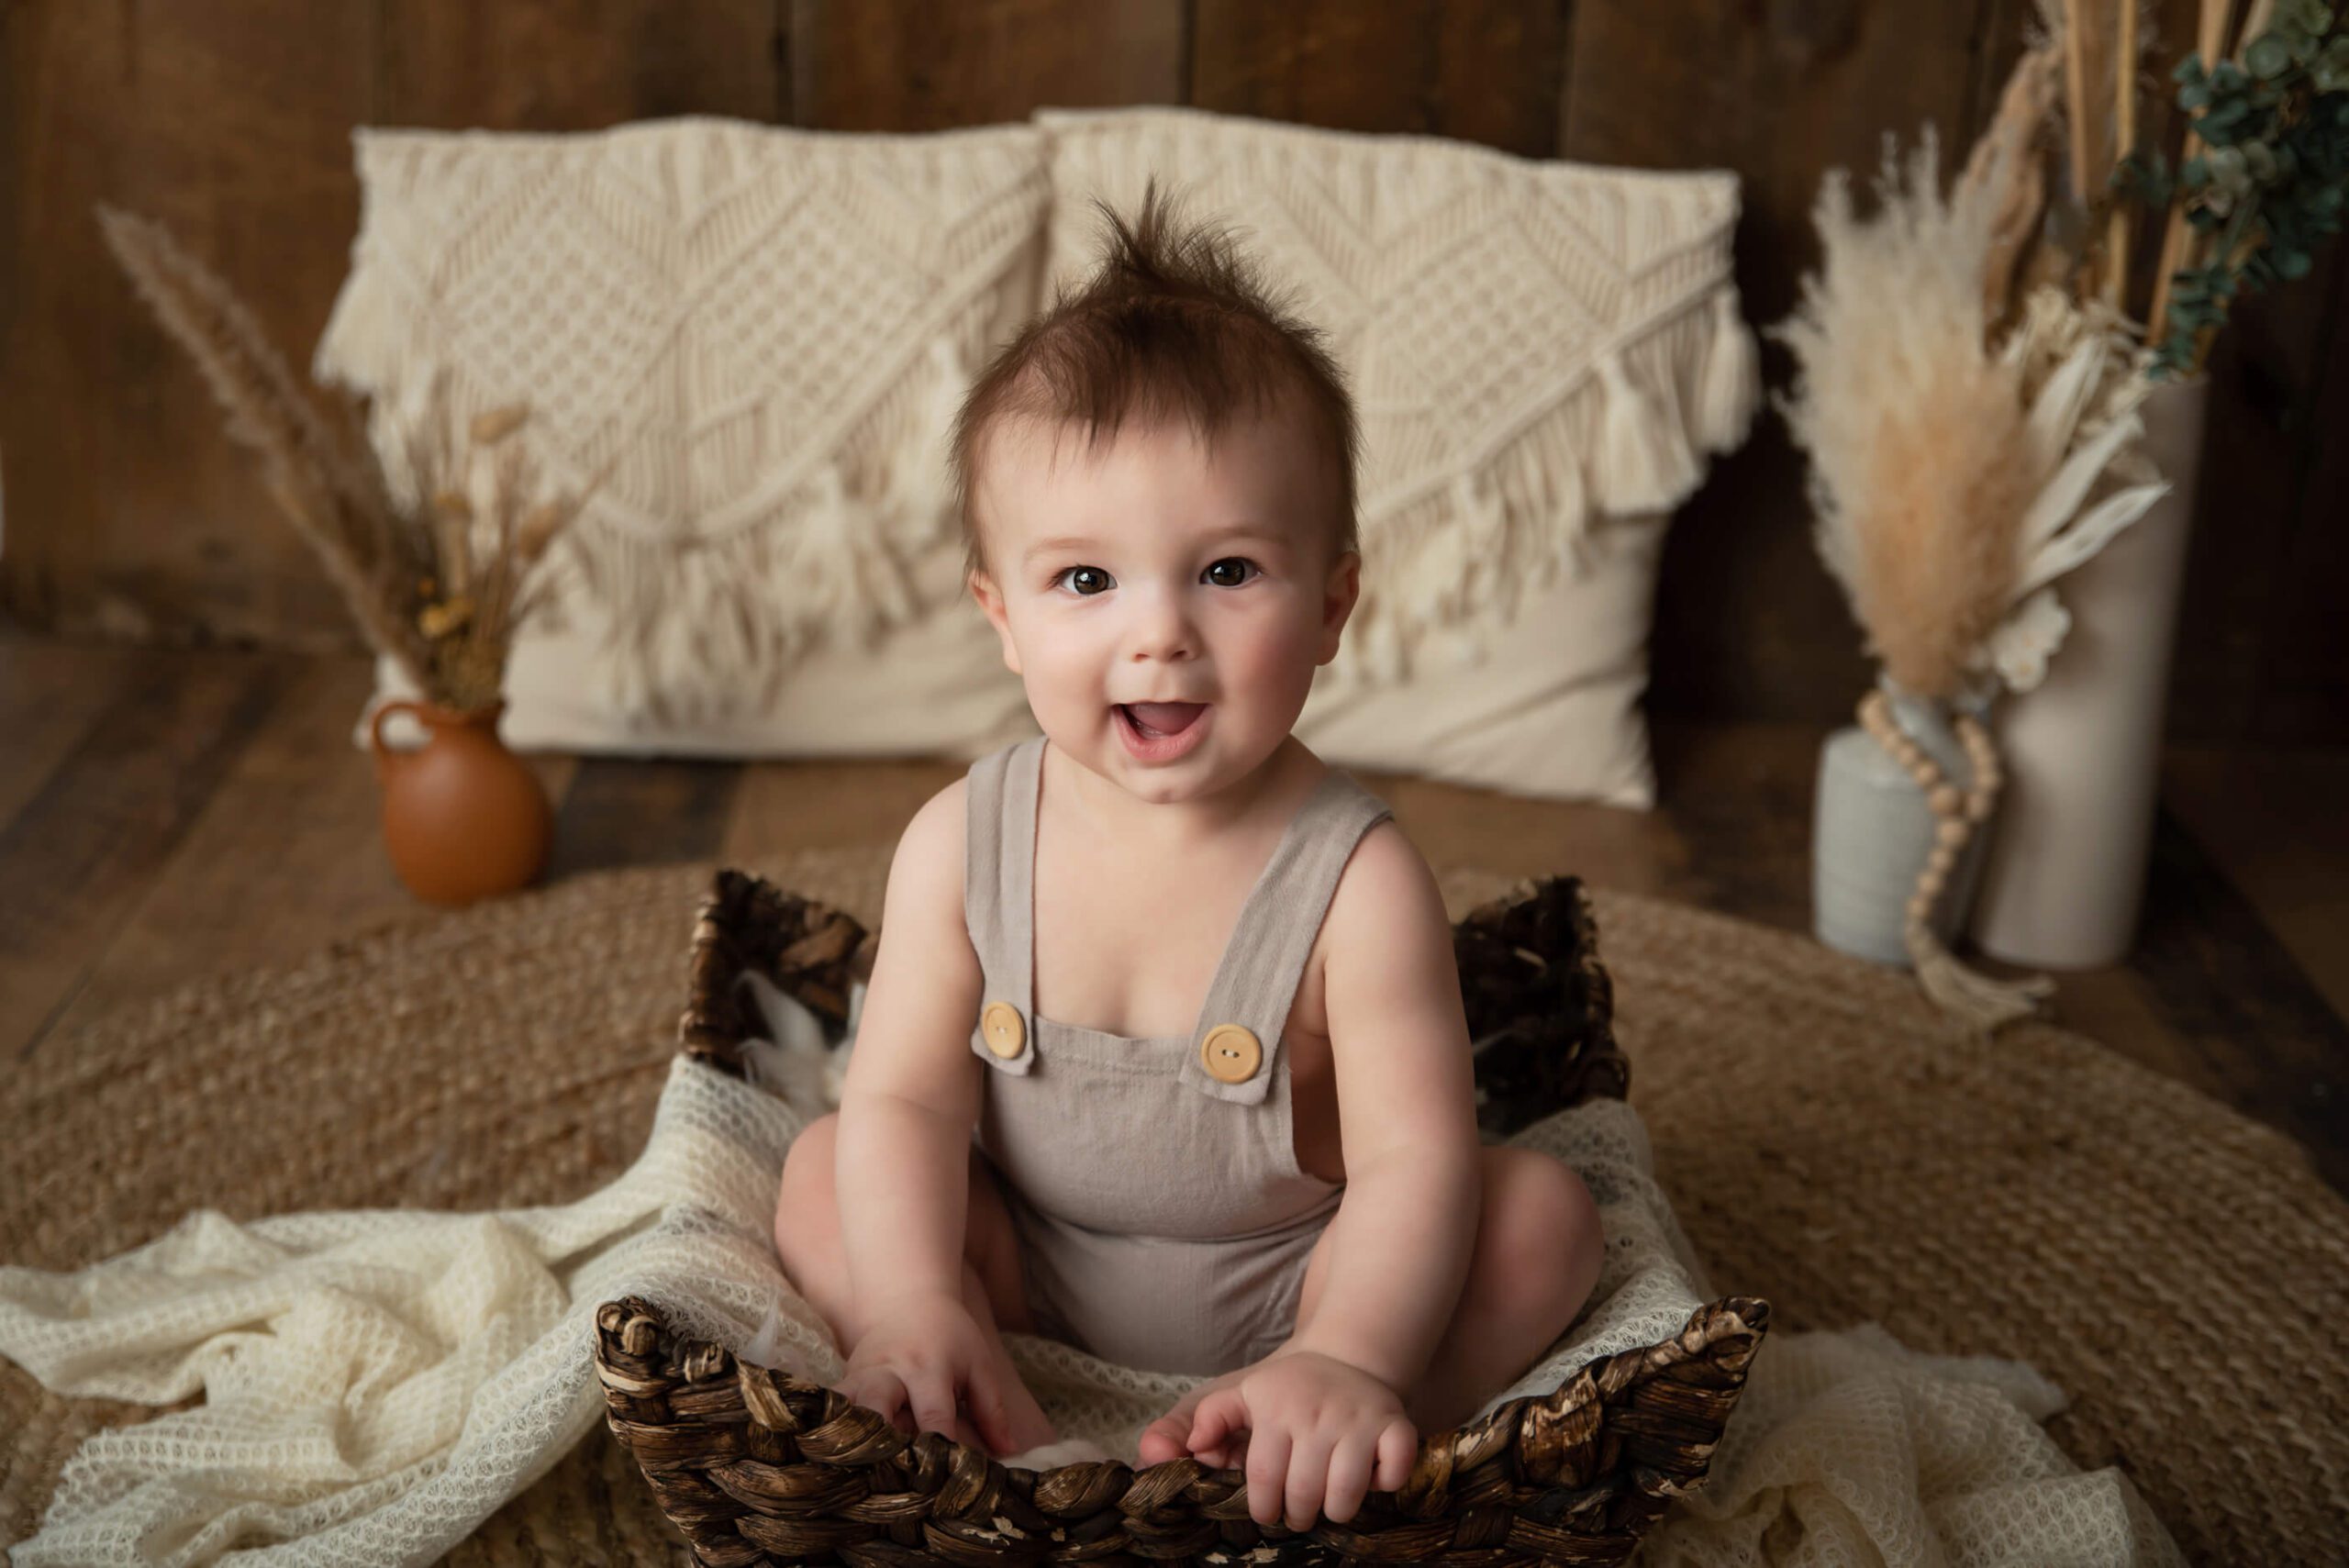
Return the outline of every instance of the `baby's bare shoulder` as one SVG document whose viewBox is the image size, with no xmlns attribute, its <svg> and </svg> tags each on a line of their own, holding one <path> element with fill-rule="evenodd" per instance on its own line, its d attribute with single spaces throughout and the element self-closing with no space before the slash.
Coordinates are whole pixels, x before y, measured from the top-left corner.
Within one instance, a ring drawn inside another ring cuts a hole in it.
<svg viewBox="0 0 2349 1568">
<path fill-rule="evenodd" d="M 961 1117 L 975 1114 L 976 1077 L 968 1045 L 984 979 L 963 913 L 966 782 L 958 778 L 927 801 L 907 824 L 896 849 L 885 891 L 878 941 L 844 1095 L 875 1090 L 926 1103 Z"/>
<path fill-rule="evenodd" d="M 1363 834 L 1341 873 L 1319 929 L 1323 965 L 1330 979 L 1383 974 L 1392 983 L 1416 981 L 1439 986 L 1452 973 L 1452 918 L 1444 911 L 1444 896 L 1418 846 L 1391 817 Z"/>
<path fill-rule="evenodd" d="M 1478 1140 L 1475 1119 L 1473 1062 L 1449 921 L 1436 876 L 1415 845 L 1390 817 L 1365 832 L 1344 868 L 1324 922 L 1324 993 L 1347 1171 L 1353 1174 L 1391 1155 L 1418 1160 L 1437 1150 L 1464 1162 L 1474 1158 Z"/>
<path fill-rule="evenodd" d="M 935 794 L 918 808 L 902 833 L 894 852 L 883 909 L 884 944 L 892 929 L 905 935 L 908 945 L 960 951 L 956 953 L 932 951 L 924 955 L 936 959 L 966 955 L 976 984 L 976 955 L 970 943 L 964 910 L 964 877 L 967 840 L 968 780 L 959 777 Z"/>
<path fill-rule="evenodd" d="M 1417 847 L 1392 817 L 1380 820 L 1362 835 L 1342 870 L 1323 922 L 1330 948 L 1374 955 L 1434 944 L 1449 955 L 1453 931 L 1435 873 Z"/>
</svg>

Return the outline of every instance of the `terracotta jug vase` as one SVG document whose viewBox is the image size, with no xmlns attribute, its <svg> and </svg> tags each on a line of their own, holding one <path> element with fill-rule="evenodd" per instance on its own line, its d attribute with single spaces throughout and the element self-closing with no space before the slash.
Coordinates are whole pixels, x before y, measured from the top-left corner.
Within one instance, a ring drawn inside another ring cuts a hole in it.
<svg viewBox="0 0 2349 1568">
<path fill-rule="evenodd" d="M 535 774 L 504 745 L 496 731 L 504 703 L 471 712 L 397 699 L 384 704 L 373 715 L 369 735 L 384 799 L 382 822 L 386 852 L 402 882 L 419 898 L 438 905 L 459 906 L 529 885 L 545 867 L 552 840 L 552 809 Z M 384 742 L 384 725 L 399 712 L 412 715 L 428 729 L 428 744 L 415 751 L 394 750 Z"/>
</svg>

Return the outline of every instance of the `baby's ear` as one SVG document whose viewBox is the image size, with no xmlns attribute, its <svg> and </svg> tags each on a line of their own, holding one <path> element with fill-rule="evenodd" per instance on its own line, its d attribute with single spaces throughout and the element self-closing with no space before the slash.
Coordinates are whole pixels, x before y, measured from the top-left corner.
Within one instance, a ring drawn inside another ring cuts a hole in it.
<svg viewBox="0 0 2349 1568">
<path fill-rule="evenodd" d="M 996 632 L 1001 642 L 1005 664 L 1015 674 L 1022 673 L 1017 646 L 1008 629 L 1008 617 L 1000 591 L 984 569 L 974 569 L 967 579 L 970 589 L 981 610 Z"/>
<path fill-rule="evenodd" d="M 1359 597 L 1361 556 L 1358 550 L 1348 550 L 1341 553 L 1330 567 L 1324 587 L 1322 612 L 1322 634 L 1317 664 L 1327 664 L 1334 658 L 1339 649 L 1341 632 Z"/>
</svg>

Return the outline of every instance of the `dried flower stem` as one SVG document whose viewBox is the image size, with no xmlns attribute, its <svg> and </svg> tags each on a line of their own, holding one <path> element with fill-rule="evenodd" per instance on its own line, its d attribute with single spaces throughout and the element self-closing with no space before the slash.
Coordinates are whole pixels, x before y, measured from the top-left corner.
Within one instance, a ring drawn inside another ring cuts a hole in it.
<svg viewBox="0 0 2349 1568">
<path fill-rule="evenodd" d="M 381 484 L 363 472 L 370 461 L 346 425 L 340 432 L 323 418 L 248 310 L 219 278 L 191 257 L 160 223 L 101 204 L 98 217 L 109 247 L 160 323 L 194 360 L 216 402 L 227 415 L 228 435 L 261 457 L 264 487 L 315 551 L 371 645 L 395 659 L 412 677 L 419 678 L 430 662 L 424 644 L 382 592 L 383 584 L 408 574 L 422 553 L 392 516 Z"/>
<path fill-rule="evenodd" d="M 2094 217 L 2100 209 L 2108 182 L 2118 157 L 2114 104 L 2106 97 L 2114 59 L 2122 52 L 2116 43 L 2116 17 L 2125 14 L 2132 23 L 2134 0 L 2063 0 L 2061 27 L 2065 65 L 2070 175 L 2074 198 Z M 2090 244 L 2078 262 L 2087 294 L 2105 290 L 2110 260 L 2109 246 Z"/>
<path fill-rule="evenodd" d="M 578 507 L 572 500 L 531 498 L 529 454 L 511 438 L 528 417 L 522 405 L 493 410 L 471 421 L 462 465 L 450 433 L 445 386 L 435 381 L 423 418 L 400 425 L 409 498 L 401 504 L 347 400 L 340 430 L 324 419 L 247 310 L 220 279 L 189 256 L 159 223 L 104 206 L 100 216 L 110 247 L 157 317 L 197 363 L 236 439 L 261 456 L 262 484 L 314 549 L 371 647 L 395 660 L 411 682 L 437 704 L 477 710 L 497 698 L 514 631 L 547 596 L 540 560 Z M 471 495 L 463 481 L 473 467 L 484 474 L 484 494 Z"/>
<path fill-rule="evenodd" d="M 2137 70 L 2139 51 L 2136 0 L 2121 0 L 2116 60 L 2116 127 L 2115 164 L 2134 150 L 2136 129 Z M 2117 310 L 2122 307 L 2130 267 L 2131 219 L 2125 204 L 2116 203 L 2110 217 L 2105 297 Z"/>
<path fill-rule="evenodd" d="M 2087 75 L 2085 55 L 2087 47 L 2082 13 L 2084 0 L 2066 0 L 2066 25 L 2063 33 L 2066 95 L 2069 165 L 2073 192 L 2079 200 L 2087 201 L 2091 190 L 2089 166 L 2089 117 L 2087 101 Z"/>
</svg>

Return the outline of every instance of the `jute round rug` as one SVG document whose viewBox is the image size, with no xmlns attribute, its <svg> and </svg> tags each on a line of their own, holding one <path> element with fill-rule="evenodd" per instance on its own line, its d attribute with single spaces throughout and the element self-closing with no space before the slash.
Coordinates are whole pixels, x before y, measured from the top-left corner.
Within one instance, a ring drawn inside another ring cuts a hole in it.
<svg viewBox="0 0 2349 1568">
<path fill-rule="evenodd" d="M 1640 897 L 1597 894 L 1601 953 L 1616 975 L 1620 1030 L 1662 1178 L 1717 1288 L 1765 1296 L 1787 1329 L 1878 1321 L 1913 1348 L 2031 1361 L 2073 1397 L 2050 1430 L 2082 1466 L 2123 1465 L 2193 1560 L 2337 1564 L 2349 1529 L 2349 1360 L 2325 1325 L 2349 1292 L 2349 1210 L 2282 1137 L 2059 1028 L 2026 1026 L 1976 1047 L 1920 1001 L 1907 977 L 1830 952 L 1804 938 Z M 0 1262 L 72 1270 L 152 1238 L 197 1206 L 247 1218 L 296 1209 L 388 1206 L 463 1208 L 567 1201 L 617 1175 L 644 1140 L 673 1045 L 694 907 L 714 868 L 705 864 L 597 874 L 452 916 L 421 917 L 330 946 L 296 966 L 192 985 L 52 1042 L 0 1090 Z M 685 1553 L 617 1444 L 596 1434 L 451 1556 L 456 1564 L 685 1562 Z M 93 1429 L 145 1418 L 148 1408 L 51 1396 L 13 1364 L 0 1362 L 0 1541 L 28 1533 L 72 1449 Z M 875 921 L 890 855 L 885 844 L 802 854 L 750 868 Z M 1442 879 L 1455 917 L 1512 879 L 1458 867 Z"/>
</svg>

